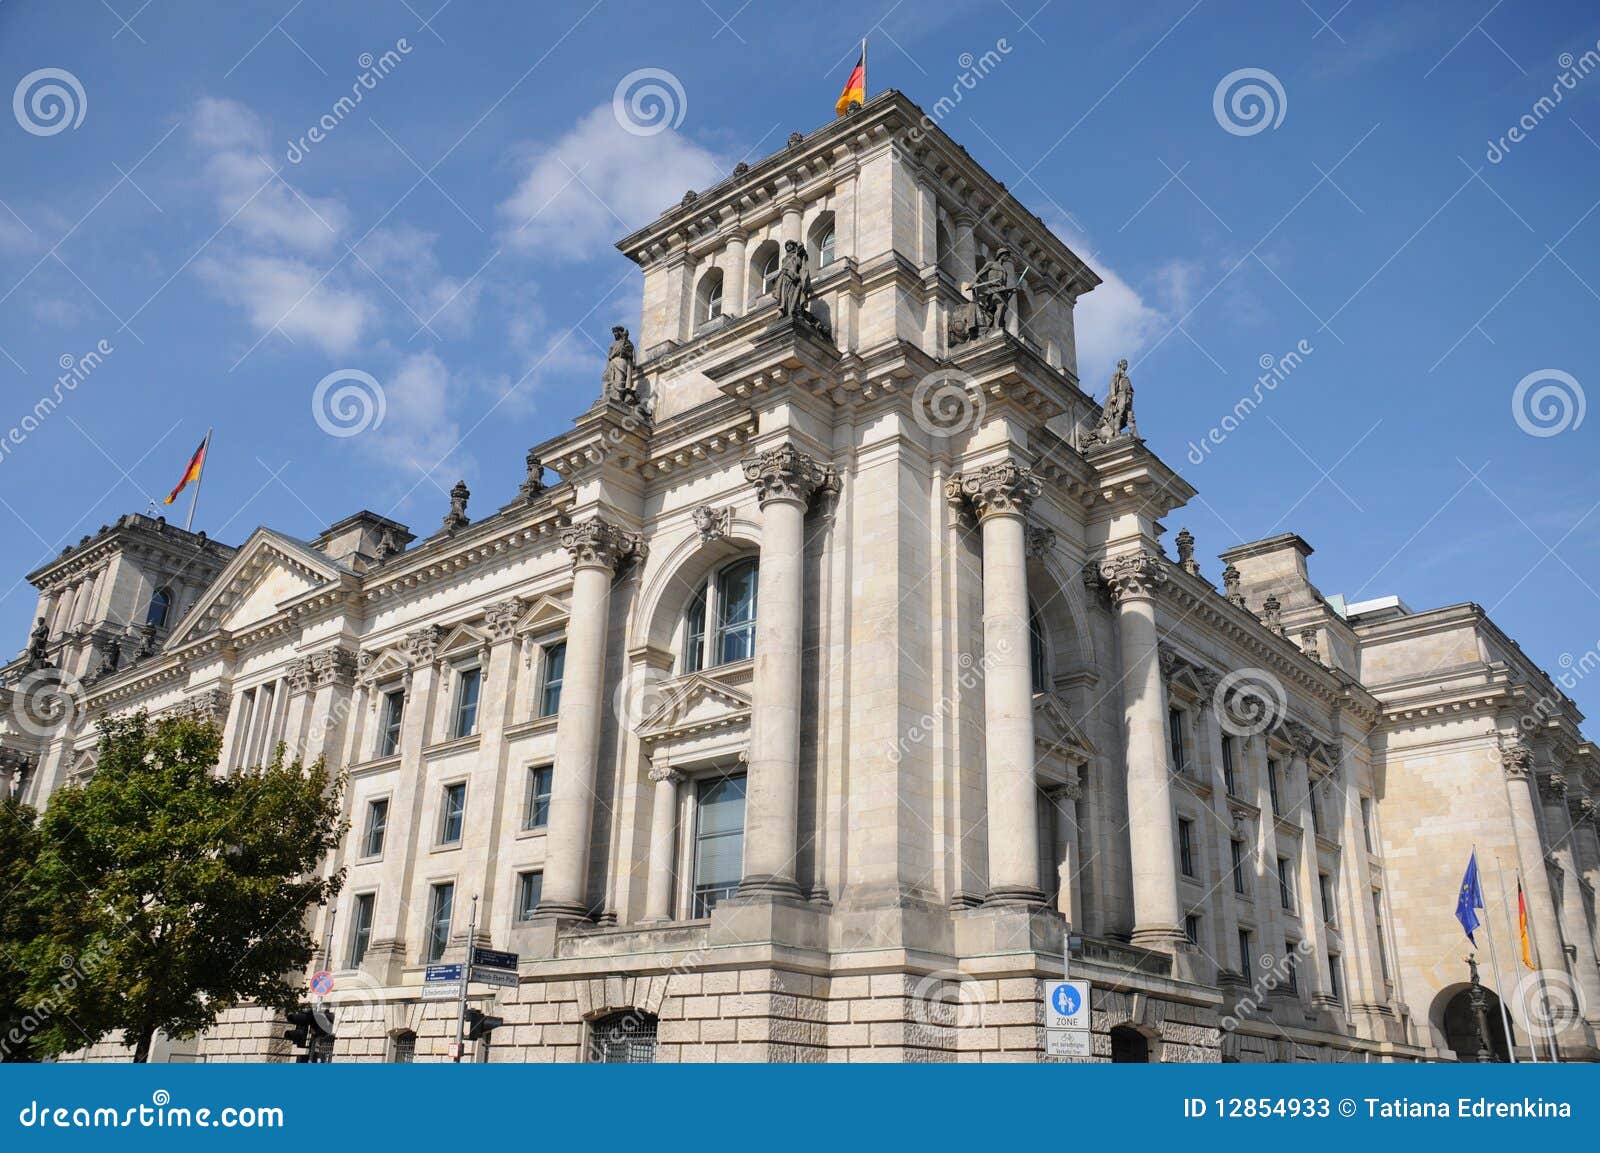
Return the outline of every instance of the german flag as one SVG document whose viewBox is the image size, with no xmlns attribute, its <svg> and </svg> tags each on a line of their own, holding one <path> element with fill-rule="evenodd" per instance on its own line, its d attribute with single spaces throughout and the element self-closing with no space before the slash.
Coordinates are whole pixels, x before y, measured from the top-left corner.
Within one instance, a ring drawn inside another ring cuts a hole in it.
<svg viewBox="0 0 1600 1153">
<path fill-rule="evenodd" d="M 866 40 L 863 39 L 859 58 L 836 104 L 836 114 L 842 116 L 847 112 L 852 104 L 863 104 L 866 98 L 865 85 L 866 53 Z"/>
<path fill-rule="evenodd" d="M 1518 927 L 1521 946 L 1521 955 L 1524 965 L 1530 970 L 1535 970 L 1536 966 L 1532 957 L 1528 926 L 1528 914 L 1526 901 L 1523 889 L 1519 877 L 1517 890 L 1518 902 Z"/>
<path fill-rule="evenodd" d="M 188 484 L 199 479 L 203 470 L 209 442 L 210 430 L 193 454 L 182 476 L 172 491 L 163 501 L 163 505 L 171 505 Z"/>
</svg>

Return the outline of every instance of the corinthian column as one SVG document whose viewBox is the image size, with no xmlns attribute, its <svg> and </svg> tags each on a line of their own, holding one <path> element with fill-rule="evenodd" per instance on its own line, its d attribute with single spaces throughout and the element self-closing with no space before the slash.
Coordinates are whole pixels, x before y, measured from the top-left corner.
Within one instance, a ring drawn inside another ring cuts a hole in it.
<svg viewBox="0 0 1600 1153">
<path fill-rule="evenodd" d="M 647 895 L 645 921 L 650 922 L 666 922 L 672 917 L 672 884 L 673 838 L 678 800 L 678 787 L 683 775 L 663 764 L 650 769 L 649 778 L 655 783 L 649 851 Z"/>
<path fill-rule="evenodd" d="M 945 495 L 953 502 L 969 502 L 979 519 L 982 535 L 986 803 L 988 818 L 989 890 L 984 903 L 1042 906 L 1045 897 L 1039 886 L 1036 760 L 1026 569 L 1027 551 L 1026 511 L 1043 487 L 1030 470 L 1009 460 L 950 478 Z"/>
<path fill-rule="evenodd" d="M 832 469 L 787 444 L 742 460 L 744 475 L 755 486 L 763 518 L 758 578 L 752 713 L 746 805 L 745 860 L 739 895 L 802 896 L 795 878 L 798 826 L 804 519 L 812 494 L 833 483 Z"/>
<path fill-rule="evenodd" d="M 1140 551 L 1105 560 L 1098 571 L 1114 602 L 1118 621 L 1124 707 L 1124 737 L 1135 921 L 1133 943 L 1172 952 L 1183 939 L 1177 876 L 1175 824 L 1167 758 L 1167 706 L 1159 662 L 1155 607 L 1156 590 L 1167 578 L 1165 563 L 1154 554 Z"/>
<path fill-rule="evenodd" d="M 604 656 L 612 576 L 621 560 L 643 551 L 638 537 L 598 518 L 570 526 L 562 534 L 562 546 L 570 553 L 574 572 L 564 675 L 557 726 L 542 895 L 537 912 L 540 916 L 587 917 L 587 876 L 604 696 Z"/>
<path fill-rule="evenodd" d="M 1519 736 L 1500 740 L 1500 757 L 1505 776 L 1522 885 L 1528 904 L 1531 935 L 1537 955 L 1536 959 L 1542 968 L 1566 972 L 1566 959 L 1554 905 L 1540 832 L 1534 789 L 1533 751 Z"/>
</svg>

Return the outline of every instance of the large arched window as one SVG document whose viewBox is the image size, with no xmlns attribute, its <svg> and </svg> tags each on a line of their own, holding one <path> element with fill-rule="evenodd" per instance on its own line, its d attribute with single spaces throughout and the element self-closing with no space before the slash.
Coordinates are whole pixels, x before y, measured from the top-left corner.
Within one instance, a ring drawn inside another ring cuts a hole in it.
<svg viewBox="0 0 1600 1153">
<path fill-rule="evenodd" d="M 168 589 L 162 587 L 156 589 L 152 594 L 147 607 L 146 624 L 152 625 L 159 629 L 167 626 L 172 603 L 172 596 Z"/>
<path fill-rule="evenodd" d="M 761 298 L 768 297 L 774 294 L 779 273 L 781 258 L 779 247 L 775 241 L 768 240 L 757 248 L 752 259 L 752 270 L 754 274 L 751 278 L 752 303 Z"/>
<path fill-rule="evenodd" d="M 1043 622 L 1036 606 L 1030 602 L 1029 622 L 1030 666 L 1033 692 L 1044 692 L 1050 689 L 1049 667 Z"/>
<path fill-rule="evenodd" d="M 821 269 L 832 263 L 836 257 L 835 215 L 830 211 L 821 214 L 812 225 L 809 236 L 810 254 L 814 268 Z"/>
<path fill-rule="evenodd" d="M 755 558 L 745 558 L 726 565 L 712 574 L 690 603 L 685 614 L 683 632 L 682 671 L 687 672 L 748 659 L 754 655 L 758 566 Z"/>
<path fill-rule="evenodd" d="M 935 259 L 938 269 L 954 280 L 956 276 L 954 248 L 949 231 L 945 224 L 941 222 L 936 225 L 935 238 Z"/>
<path fill-rule="evenodd" d="M 697 324 L 703 324 L 719 318 L 723 311 L 723 276 L 721 270 L 713 268 L 702 277 L 697 292 Z"/>
</svg>

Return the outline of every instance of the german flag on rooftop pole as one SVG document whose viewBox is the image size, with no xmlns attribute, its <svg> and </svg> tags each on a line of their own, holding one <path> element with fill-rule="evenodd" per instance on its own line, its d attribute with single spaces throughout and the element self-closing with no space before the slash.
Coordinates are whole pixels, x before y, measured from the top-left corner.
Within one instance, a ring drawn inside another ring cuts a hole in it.
<svg viewBox="0 0 1600 1153">
<path fill-rule="evenodd" d="M 866 97 L 865 81 L 866 67 L 866 39 L 863 38 L 859 58 L 836 104 L 836 115 L 843 116 L 853 104 L 864 104 Z"/>
<path fill-rule="evenodd" d="M 162 502 L 165 506 L 173 504 L 182 491 L 192 482 L 196 485 L 185 526 L 186 531 L 191 529 L 198 496 L 199 484 L 203 471 L 212 432 L 209 428 L 204 438 L 190 459 L 182 476 L 172 491 Z"/>
</svg>

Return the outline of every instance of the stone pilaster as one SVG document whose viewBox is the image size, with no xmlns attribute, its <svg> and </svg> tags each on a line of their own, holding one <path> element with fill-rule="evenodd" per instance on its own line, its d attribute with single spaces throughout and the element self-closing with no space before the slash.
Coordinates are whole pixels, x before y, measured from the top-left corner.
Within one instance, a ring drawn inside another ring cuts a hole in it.
<svg viewBox="0 0 1600 1153">
<path fill-rule="evenodd" d="M 671 920 L 673 913 L 673 860 L 679 785 L 683 778 L 682 774 L 664 765 L 650 769 L 649 777 L 655 784 L 654 790 L 649 851 L 645 922 L 659 923 Z"/>
</svg>

